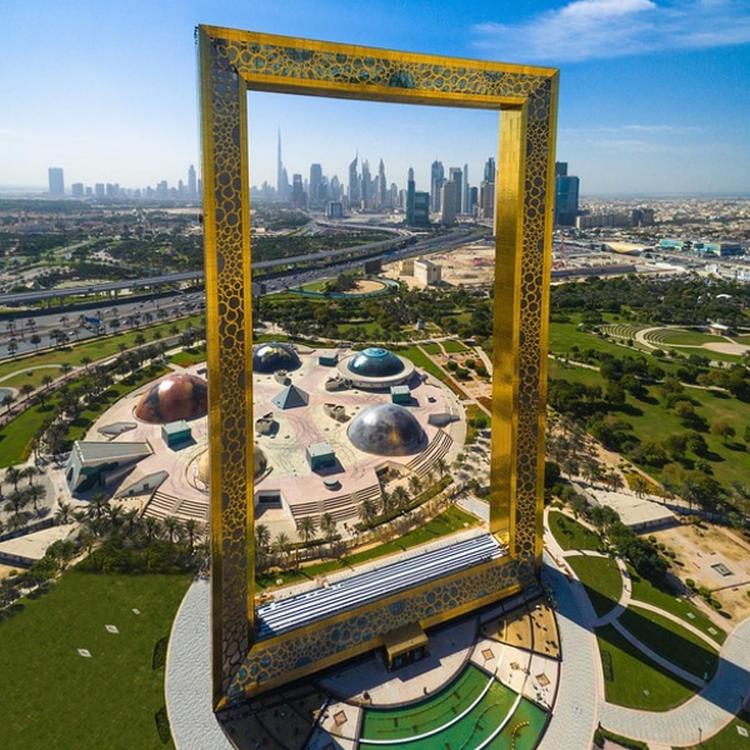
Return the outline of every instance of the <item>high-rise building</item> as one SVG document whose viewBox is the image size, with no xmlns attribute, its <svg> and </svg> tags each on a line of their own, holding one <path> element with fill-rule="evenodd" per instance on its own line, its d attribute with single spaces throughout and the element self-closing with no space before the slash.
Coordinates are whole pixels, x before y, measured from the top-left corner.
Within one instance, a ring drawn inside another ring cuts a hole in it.
<svg viewBox="0 0 750 750">
<path fill-rule="evenodd" d="M 495 183 L 496 169 L 495 159 L 490 156 L 485 164 L 484 171 L 484 181 L 490 183 Z"/>
<path fill-rule="evenodd" d="M 431 166 L 431 181 L 430 185 L 431 199 L 431 209 L 434 213 L 440 211 L 440 198 L 442 186 L 445 180 L 444 169 L 442 162 L 435 160 Z"/>
<path fill-rule="evenodd" d="M 449 170 L 449 180 L 453 185 L 456 193 L 453 204 L 453 208 L 456 214 L 461 212 L 461 204 L 463 193 L 463 187 L 462 170 L 458 167 L 451 167 Z"/>
<path fill-rule="evenodd" d="M 579 208 L 579 177 L 566 174 L 569 166 L 564 162 L 557 162 L 555 166 L 556 179 L 555 200 L 555 224 L 559 226 L 575 226 Z"/>
<path fill-rule="evenodd" d="M 358 205 L 360 201 L 360 184 L 358 170 L 358 154 L 355 154 L 354 160 L 350 163 L 349 168 L 348 189 L 349 205 L 353 207 Z"/>
<path fill-rule="evenodd" d="M 363 208 L 366 209 L 372 207 L 373 197 L 372 184 L 372 180 L 369 168 L 369 164 L 368 160 L 364 160 L 362 164 L 361 183 L 361 203 Z"/>
<path fill-rule="evenodd" d="M 413 195 L 413 226 L 420 227 L 430 227 L 430 193 L 422 191 L 415 191 Z"/>
<path fill-rule="evenodd" d="M 456 220 L 458 197 L 458 190 L 456 184 L 452 180 L 448 180 L 442 185 L 441 206 L 441 220 L 442 224 L 449 226 L 454 224 Z"/>
<path fill-rule="evenodd" d="M 102 183 L 96 183 L 94 190 L 96 198 L 105 198 L 105 185 Z"/>
<path fill-rule="evenodd" d="M 73 197 L 80 198 L 84 197 L 85 192 L 83 183 L 78 182 L 72 184 L 71 188 L 71 192 Z"/>
<path fill-rule="evenodd" d="M 414 221 L 414 198 L 415 190 L 414 171 L 412 167 L 409 167 L 408 171 L 407 182 L 406 207 L 406 225 L 413 225 Z"/>
<path fill-rule="evenodd" d="M 319 163 L 314 163 L 310 165 L 309 188 L 309 206 L 312 208 L 320 208 L 323 203 L 323 197 L 321 193 L 323 185 L 323 177 L 322 168 Z"/>
<path fill-rule="evenodd" d="M 380 209 L 388 207 L 388 190 L 383 159 L 381 158 L 379 163 L 378 176 L 378 189 L 379 187 L 378 195 L 379 205 Z"/>
<path fill-rule="evenodd" d="M 196 198 L 198 194 L 197 187 L 197 182 L 196 171 L 194 165 L 190 164 L 188 171 L 188 194 L 190 198 Z"/>
<path fill-rule="evenodd" d="M 291 203 L 294 208 L 305 208 L 307 203 L 301 174 L 294 174 L 292 184 Z"/>
<path fill-rule="evenodd" d="M 484 180 L 480 186 L 479 201 L 480 216 L 483 218 L 494 218 L 495 187 L 495 183 L 490 181 Z"/>
<path fill-rule="evenodd" d="M 462 212 L 465 214 L 471 214 L 470 201 L 470 188 L 468 180 L 469 179 L 468 172 L 468 164 L 465 163 L 463 169 L 463 192 L 461 204 Z"/>
<path fill-rule="evenodd" d="M 277 197 L 279 201 L 283 202 L 287 199 L 286 190 L 288 183 L 288 179 L 285 172 L 282 159 L 282 146 L 280 130 L 278 128 L 277 135 L 277 184 L 276 188 L 277 192 Z"/>
<path fill-rule="evenodd" d="M 59 197 L 64 196 L 65 192 L 64 187 L 64 180 L 63 169 L 58 167 L 50 167 L 48 171 L 49 195 Z"/>
<path fill-rule="evenodd" d="M 471 215 L 475 215 L 475 210 L 478 204 L 479 196 L 479 192 L 477 187 L 471 186 L 469 193 L 469 203 L 467 213 Z"/>
</svg>

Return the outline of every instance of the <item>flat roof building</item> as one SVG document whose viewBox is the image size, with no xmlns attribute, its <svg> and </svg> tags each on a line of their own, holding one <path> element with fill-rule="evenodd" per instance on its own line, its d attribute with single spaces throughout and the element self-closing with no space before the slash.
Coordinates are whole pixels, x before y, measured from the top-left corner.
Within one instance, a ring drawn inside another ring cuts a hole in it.
<svg viewBox="0 0 750 750">
<path fill-rule="evenodd" d="M 305 452 L 307 461 L 312 471 L 316 471 L 320 469 L 336 467 L 336 456 L 334 451 L 331 447 L 329 443 L 325 441 L 321 441 L 307 446 Z"/>
</svg>

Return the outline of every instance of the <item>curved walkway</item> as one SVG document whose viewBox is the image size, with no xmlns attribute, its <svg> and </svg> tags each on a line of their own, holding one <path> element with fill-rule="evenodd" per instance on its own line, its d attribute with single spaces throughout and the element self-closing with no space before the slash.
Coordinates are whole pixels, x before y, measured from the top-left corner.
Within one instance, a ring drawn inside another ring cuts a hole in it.
<svg viewBox="0 0 750 750">
<path fill-rule="evenodd" d="M 562 550 L 550 531 L 545 510 L 545 582 L 552 588 L 558 604 L 558 621 L 563 659 L 560 685 L 554 711 L 540 749 L 555 750 L 560 747 L 588 747 L 593 733 L 585 740 L 575 733 L 575 721 L 587 722 L 588 714 L 579 703 L 585 699 L 593 706 L 597 721 L 609 731 L 653 745 L 680 746 L 692 745 L 719 732 L 732 720 L 750 695 L 750 618 L 740 623 L 730 634 L 721 648 L 719 666 L 712 680 L 707 683 L 666 660 L 642 643 L 615 619 L 610 620 L 610 614 L 596 621 L 591 605 L 572 569 L 569 579 L 550 564 L 566 569 L 565 558 L 578 555 L 607 556 L 590 550 Z M 609 703 L 604 698 L 601 664 L 594 630 L 604 619 L 611 624 L 649 659 L 700 688 L 700 692 L 678 707 L 664 712 L 631 709 Z M 698 636 L 715 649 L 718 645 L 696 628 L 678 617 L 655 606 L 632 598 L 628 577 L 623 575 L 623 591 L 617 609 L 624 601 L 661 615 Z"/>
<path fill-rule="evenodd" d="M 674 614 L 647 602 L 636 599 L 631 599 L 631 604 L 635 607 L 652 612 L 660 616 L 673 622 L 702 640 L 714 650 L 719 649 L 720 644 L 708 635 L 693 625 Z"/>
<path fill-rule="evenodd" d="M 599 720 L 608 730 L 645 742 L 680 746 L 697 744 L 701 737 L 706 738 L 715 734 L 731 721 L 750 692 L 750 618 L 739 624 L 729 636 L 721 650 L 719 667 L 716 674 L 702 692 L 676 708 L 666 712 L 657 713 L 630 709 L 605 703 L 600 707 Z"/>
</svg>

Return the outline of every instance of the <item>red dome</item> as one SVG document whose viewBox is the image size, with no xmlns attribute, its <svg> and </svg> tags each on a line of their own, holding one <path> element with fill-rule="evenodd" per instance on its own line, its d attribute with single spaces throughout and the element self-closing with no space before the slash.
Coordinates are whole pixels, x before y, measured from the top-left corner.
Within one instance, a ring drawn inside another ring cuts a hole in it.
<svg viewBox="0 0 750 750">
<path fill-rule="evenodd" d="M 193 375 L 182 373 L 170 375 L 151 386 L 141 398 L 135 410 L 135 416 L 144 421 L 154 423 L 167 423 L 183 419 L 188 420 L 204 416 L 207 412 L 207 384 L 205 380 Z"/>
</svg>

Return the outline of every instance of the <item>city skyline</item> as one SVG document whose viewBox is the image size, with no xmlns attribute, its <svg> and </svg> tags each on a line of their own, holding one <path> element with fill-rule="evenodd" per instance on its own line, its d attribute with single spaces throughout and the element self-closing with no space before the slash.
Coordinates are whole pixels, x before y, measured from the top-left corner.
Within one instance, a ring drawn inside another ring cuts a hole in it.
<svg viewBox="0 0 750 750">
<path fill-rule="evenodd" d="M 213 4 L 191 2 L 168 8 L 139 3 L 101 15 L 85 0 L 60 8 L 50 3 L 5 5 L 7 60 L 0 77 L 11 105 L 0 123 L 0 181 L 5 186 L 44 186 L 49 165 L 61 165 L 74 180 L 91 184 L 103 178 L 134 186 L 176 180 L 198 154 L 193 26 L 199 21 L 321 38 L 335 36 L 337 40 L 396 48 L 417 48 L 430 52 L 561 66 L 561 94 L 557 157 L 576 164 L 587 194 L 747 193 L 750 189 L 750 150 L 743 132 L 750 104 L 741 72 L 750 66 L 750 20 L 745 4 L 685 2 L 680 8 L 645 0 L 576 0 L 572 2 L 516 3 L 512 7 L 480 2 L 465 8 L 432 4 L 430 14 L 420 7 L 371 3 L 365 25 L 359 12 L 340 2 L 317 3 L 315 13 L 301 13 L 283 4 L 257 3 L 250 9 L 232 2 Z M 389 132 L 388 114 L 373 117 L 368 132 Z M 425 131 L 421 142 L 434 159 L 433 134 Z M 38 79 L 65 80 L 65 86 L 38 87 Z M 317 102 L 321 119 L 331 110 L 331 99 Z M 273 134 L 276 118 L 267 113 L 262 126 Z M 40 62 L 32 71 L 20 62 L 31 56 Z M 65 48 L 64 56 L 49 56 L 51 48 Z M 711 35 L 691 31 L 710 27 Z M 340 166 L 327 167 L 342 176 Z M 412 159 L 416 165 L 433 160 Z"/>
</svg>

